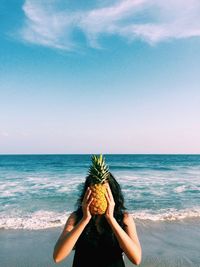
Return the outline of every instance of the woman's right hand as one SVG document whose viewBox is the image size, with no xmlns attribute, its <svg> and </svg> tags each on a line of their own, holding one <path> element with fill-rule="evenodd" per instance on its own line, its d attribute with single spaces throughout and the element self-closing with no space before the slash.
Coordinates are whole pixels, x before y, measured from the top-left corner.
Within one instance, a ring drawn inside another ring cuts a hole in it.
<svg viewBox="0 0 200 267">
<path fill-rule="evenodd" d="M 89 222 L 92 216 L 90 212 L 89 207 L 93 199 L 92 197 L 90 188 L 88 187 L 84 196 L 82 203 L 83 219 L 88 221 Z"/>
</svg>

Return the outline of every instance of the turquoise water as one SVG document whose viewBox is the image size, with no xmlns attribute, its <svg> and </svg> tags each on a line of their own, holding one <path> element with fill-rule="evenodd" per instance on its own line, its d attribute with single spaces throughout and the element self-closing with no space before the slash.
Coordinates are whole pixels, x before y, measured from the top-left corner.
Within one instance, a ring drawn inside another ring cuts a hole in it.
<svg viewBox="0 0 200 267">
<path fill-rule="evenodd" d="M 0 228 L 15 229 L 41 229 L 60 226 L 64 224 L 69 213 L 75 208 L 76 200 L 80 193 L 81 187 L 84 182 L 91 160 L 91 155 L 0 155 Z M 184 220 L 190 218 L 200 218 L 200 155 L 121 155 L 105 155 L 106 161 L 111 171 L 121 185 L 124 194 L 126 207 L 132 213 L 134 217 L 143 220 L 160 221 L 165 220 L 169 221 L 180 220 Z"/>
</svg>

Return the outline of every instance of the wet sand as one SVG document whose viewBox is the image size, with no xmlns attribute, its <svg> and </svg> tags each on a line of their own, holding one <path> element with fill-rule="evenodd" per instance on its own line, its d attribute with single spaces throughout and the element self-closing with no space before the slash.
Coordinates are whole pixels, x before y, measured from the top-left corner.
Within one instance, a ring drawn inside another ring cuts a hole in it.
<svg viewBox="0 0 200 267">
<path fill-rule="evenodd" d="M 165 222 L 136 221 L 136 225 L 143 252 L 142 262 L 139 266 L 146 267 L 200 267 L 200 229 L 199 231 L 200 222 L 197 218 L 196 220 L 189 219 L 189 220 L 169 222 L 165 221 Z M 58 228 L 52 228 L 41 230 L 10 230 L 0 229 L 0 266 L 5 267 L 40 267 L 63 266 L 68 267 L 72 266 L 73 256 L 73 252 L 59 264 L 54 263 L 52 255 L 54 246 L 63 228 Z M 126 267 L 135 266 L 125 257 Z"/>
</svg>

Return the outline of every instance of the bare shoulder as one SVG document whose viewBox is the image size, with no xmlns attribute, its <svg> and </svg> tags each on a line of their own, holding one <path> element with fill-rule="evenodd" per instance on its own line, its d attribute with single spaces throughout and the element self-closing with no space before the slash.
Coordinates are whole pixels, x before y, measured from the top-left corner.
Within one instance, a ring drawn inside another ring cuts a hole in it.
<svg viewBox="0 0 200 267">
<path fill-rule="evenodd" d="M 67 222 L 74 222 L 75 223 L 77 219 L 77 215 L 75 211 L 73 212 L 69 215 L 69 216 L 67 220 Z"/>
<path fill-rule="evenodd" d="M 77 220 L 77 216 L 75 211 L 71 213 L 67 219 L 67 220 L 64 227 L 63 232 L 62 234 L 68 232 L 69 232 L 73 229 L 75 225 Z"/>
<path fill-rule="evenodd" d="M 126 212 L 125 211 L 123 221 L 125 225 L 130 224 L 136 225 L 135 224 L 133 217 L 130 213 Z"/>
<path fill-rule="evenodd" d="M 128 235 L 129 235 L 129 237 L 137 243 L 138 247 L 141 247 L 140 244 L 137 232 L 136 225 L 134 219 L 132 215 L 128 213 L 126 213 L 125 212 L 123 221 L 125 225 L 125 230 Z"/>
</svg>

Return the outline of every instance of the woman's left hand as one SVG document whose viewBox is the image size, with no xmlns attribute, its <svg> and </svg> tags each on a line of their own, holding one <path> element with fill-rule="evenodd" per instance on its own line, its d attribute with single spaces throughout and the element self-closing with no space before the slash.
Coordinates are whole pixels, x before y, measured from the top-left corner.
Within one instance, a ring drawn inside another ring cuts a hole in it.
<svg viewBox="0 0 200 267">
<path fill-rule="evenodd" d="M 106 190 L 106 194 L 105 194 L 107 202 L 107 209 L 105 213 L 105 216 L 107 220 L 114 218 L 114 210 L 115 204 L 114 200 L 109 184 L 107 184 Z"/>
</svg>

